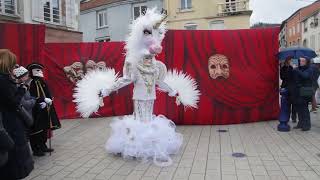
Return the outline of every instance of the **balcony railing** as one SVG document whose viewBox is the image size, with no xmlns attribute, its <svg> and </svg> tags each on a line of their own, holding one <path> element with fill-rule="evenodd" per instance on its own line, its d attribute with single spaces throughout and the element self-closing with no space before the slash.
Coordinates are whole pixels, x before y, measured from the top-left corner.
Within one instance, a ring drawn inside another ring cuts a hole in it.
<svg viewBox="0 0 320 180">
<path fill-rule="evenodd" d="M 218 16 L 224 16 L 236 14 L 243 12 L 247 12 L 250 11 L 249 6 L 249 1 L 245 0 L 237 0 L 235 1 L 231 1 L 223 3 L 218 3 Z"/>
<path fill-rule="evenodd" d="M 0 0 L 0 14 L 3 15 L 14 16 L 18 16 L 17 9 L 17 1 L 10 1 L 4 0 Z"/>
</svg>

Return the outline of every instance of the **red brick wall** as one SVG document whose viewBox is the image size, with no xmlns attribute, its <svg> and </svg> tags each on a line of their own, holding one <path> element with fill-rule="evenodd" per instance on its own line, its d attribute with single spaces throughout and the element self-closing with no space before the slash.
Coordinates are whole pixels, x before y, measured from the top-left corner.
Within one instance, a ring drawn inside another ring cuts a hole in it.
<svg viewBox="0 0 320 180">
<path fill-rule="evenodd" d="M 66 42 L 82 42 L 82 38 L 83 36 L 82 32 L 78 32 L 65 30 L 52 28 L 48 27 L 46 27 L 45 38 L 45 43 L 52 43 L 57 42 L 61 43 Z"/>
</svg>

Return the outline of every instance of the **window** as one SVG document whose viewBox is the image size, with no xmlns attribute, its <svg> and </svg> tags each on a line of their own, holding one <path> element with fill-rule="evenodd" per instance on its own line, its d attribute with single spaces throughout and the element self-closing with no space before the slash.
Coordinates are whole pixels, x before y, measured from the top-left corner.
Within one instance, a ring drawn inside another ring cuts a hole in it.
<svg viewBox="0 0 320 180">
<path fill-rule="evenodd" d="M 292 35 L 292 30 L 293 29 L 289 28 L 289 37 L 293 36 Z"/>
<path fill-rule="evenodd" d="M 308 28 L 307 21 L 304 21 L 303 26 L 304 24 L 304 32 L 307 32 Z"/>
<path fill-rule="evenodd" d="M 303 41 L 303 45 L 304 47 L 308 47 L 308 44 L 307 39 L 304 39 Z"/>
<path fill-rule="evenodd" d="M 222 20 L 214 20 L 216 21 L 211 21 L 209 25 L 209 28 L 212 30 L 221 30 L 225 29 L 224 21 Z"/>
<path fill-rule="evenodd" d="M 184 26 L 186 30 L 196 30 L 197 28 L 197 24 L 191 23 L 186 23 L 188 24 L 184 24 L 186 25 Z"/>
<path fill-rule="evenodd" d="M 192 5 L 191 0 L 181 0 L 181 10 L 187 9 L 191 9 L 192 6 L 190 5 Z"/>
<path fill-rule="evenodd" d="M 292 35 L 295 35 L 295 26 L 293 26 L 292 32 L 293 30 Z"/>
<path fill-rule="evenodd" d="M 97 24 L 98 26 L 96 27 L 100 28 L 107 27 L 107 11 L 101 11 L 97 13 Z"/>
<path fill-rule="evenodd" d="M 60 0 L 45 0 L 43 7 L 44 13 L 44 21 L 54 23 L 60 23 Z"/>
<path fill-rule="evenodd" d="M 315 35 L 312 35 L 310 38 L 310 48 L 314 50 L 315 50 Z"/>
<path fill-rule="evenodd" d="M 226 11 L 229 12 L 235 12 L 236 10 L 236 5 L 235 0 L 225 0 L 226 4 Z"/>
<path fill-rule="evenodd" d="M 133 15 L 134 19 L 137 19 L 140 15 L 144 15 L 145 14 L 147 10 L 147 6 L 143 5 L 139 6 L 134 6 L 133 9 Z"/>
<path fill-rule="evenodd" d="M 0 13 L 3 14 L 13 15 L 17 15 L 17 0 L 0 0 Z"/>
<path fill-rule="evenodd" d="M 298 22 L 297 27 L 297 33 L 300 33 L 300 24 Z"/>
<path fill-rule="evenodd" d="M 103 37 L 97 38 L 94 40 L 97 42 L 109 42 L 110 41 L 110 37 L 105 36 L 107 37 Z"/>
</svg>

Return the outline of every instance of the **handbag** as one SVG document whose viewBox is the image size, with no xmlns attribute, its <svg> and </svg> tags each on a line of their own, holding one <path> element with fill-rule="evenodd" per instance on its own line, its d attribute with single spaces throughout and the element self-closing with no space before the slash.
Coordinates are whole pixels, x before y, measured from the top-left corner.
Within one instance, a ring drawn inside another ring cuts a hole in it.
<svg viewBox="0 0 320 180">
<path fill-rule="evenodd" d="M 299 91 L 301 97 L 310 98 L 314 95 L 314 88 L 310 86 L 304 86 L 300 88 Z"/>
<path fill-rule="evenodd" d="M 28 126 L 28 128 L 32 127 L 34 121 L 33 118 L 32 114 L 27 111 L 24 106 L 20 105 L 17 109 L 17 112 L 19 116 L 23 121 L 27 128 Z"/>
</svg>

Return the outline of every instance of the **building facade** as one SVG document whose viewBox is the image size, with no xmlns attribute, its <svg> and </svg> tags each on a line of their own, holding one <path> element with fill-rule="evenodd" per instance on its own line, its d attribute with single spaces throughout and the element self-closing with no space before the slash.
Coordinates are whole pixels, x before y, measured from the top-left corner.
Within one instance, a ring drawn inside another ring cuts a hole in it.
<svg viewBox="0 0 320 180">
<path fill-rule="evenodd" d="M 320 8 L 313 13 L 303 19 L 301 23 L 303 28 L 302 39 L 302 46 L 310 48 L 316 51 L 317 54 L 320 55 L 320 20 L 319 22 L 320 16 Z"/>
<path fill-rule="evenodd" d="M 286 28 L 287 24 L 285 20 L 281 25 L 280 28 L 281 30 L 279 34 L 279 47 L 280 49 L 285 48 L 287 47 L 287 43 L 286 38 L 287 40 L 286 36 L 287 26 Z"/>
<path fill-rule="evenodd" d="M 124 41 L 128 33 L 128 29 L 131 22 L 142 14 L 144 14 L 147 8 L 157 7 L 160 12 L 163 7 L 163 0 L 92 0 L 90 1 L 85 1 L 81 3 L 80 24 L 80 29 L 83 33 L 83 40 L 86 42 L 95 42 L 118 41 Z"/>
<path fill-rule="evenodd" d="M 284 25 L 282 26 L 281 27 L 281 32 L 284 31 L 285 33 L 285 38 L 282 43 L 286 45 L 285 47 L 298 46 L 303 46 L 304 44 L 309 42 L 303 40 L 303 34 L 308 32 L 308 23 L 304 23 L 303 21 L 304 21 L 318 10 L 320 9 L 320 0 L 318 0 L 313 3 L 309 5 L 298 10 L 294 13 L 287 19 L 284 21 Z M 280 36 L 282 35 L 283 36 L 281 33 Z"/>
<path fill-rule="evenodd" d="M 21 23 L 42 24 L 46 24 L 46 33 L 45 42 L 82 42 L 82 34 L 79 30 L 79 18 L 80 0 L 0 0 L 0 23 Z"/>
<path fill-rule="evenodd" d="M 252 12 L 249 8 L 249 0 L 164 0 L 164 9 L 166 9 L 168 13 L 168 28 L 170 29 L 207 30 L 236 29 L 245 29 L 250 28 L 250 17 Z"/>
</svg>

